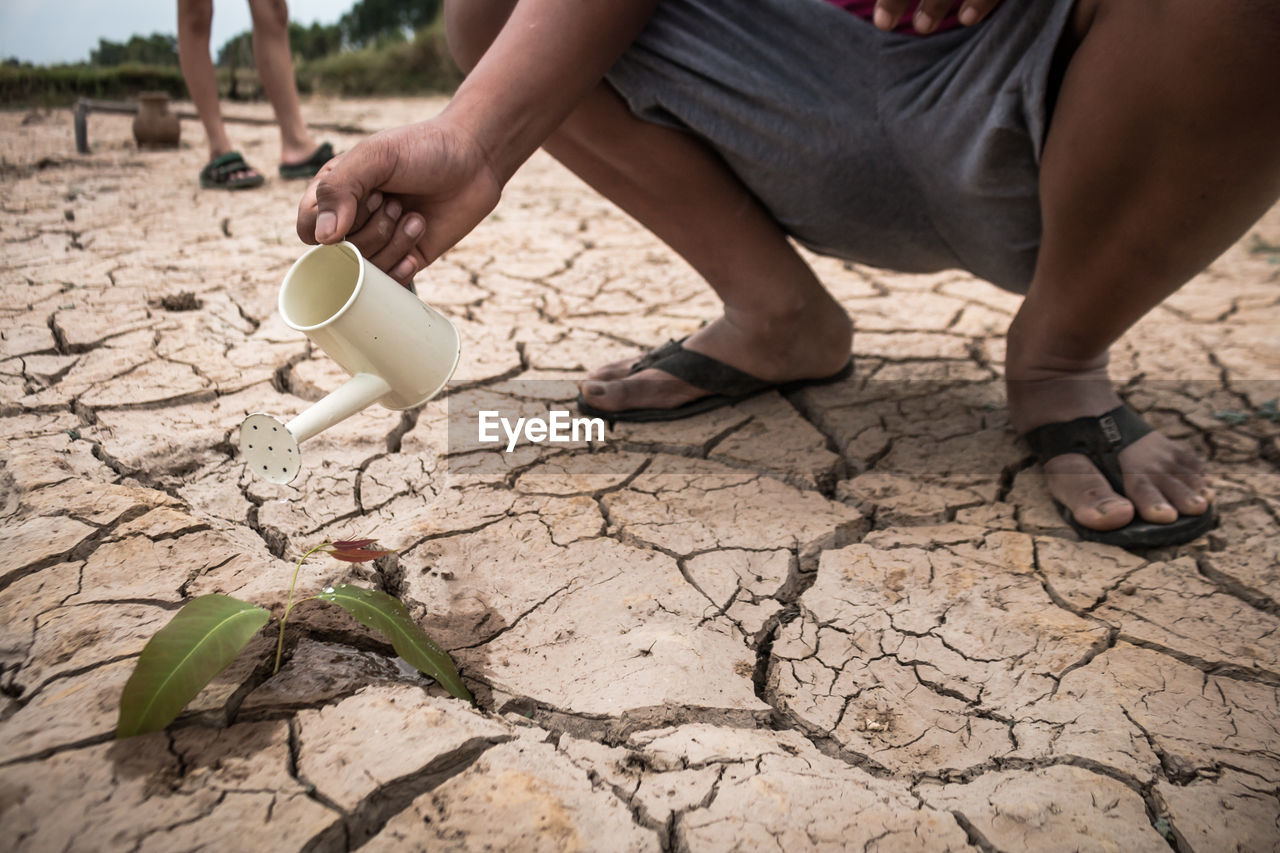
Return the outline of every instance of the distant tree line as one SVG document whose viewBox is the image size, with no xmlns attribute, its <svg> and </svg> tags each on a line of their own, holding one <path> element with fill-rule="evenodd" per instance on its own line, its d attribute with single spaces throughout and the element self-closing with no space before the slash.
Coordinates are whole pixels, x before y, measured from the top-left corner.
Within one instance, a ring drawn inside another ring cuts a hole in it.
<svg viewBox="0 0 1280 853">
<path fill-rule="evenodd" d="M 291 21 L 289 30 L 291 50 L 301 60 L 311 60 L 337 53 L 341 50 L 404 40 L 416 30 L 431 23 L 440 12 L 441 0 L 358 0 L 336 24 L 324 25 L 316 22 L 306 26 Z M 178 66 L 176 36 L 157 33 L 149 36 L 134 36 L 122 43 L 100 38 L 98 48 L 91 50 L 90 63 L 99 66 L 118 66 L 128 64 Z M 245 31 L 230 39 L 217 50 L 216 63 L 221 67 L 253 68 L 252 31 Z"/>
<path fill-rule="evenodd" d="M 149 36 L 132 36 L 127 42 L 121 43 L 100 39 L 99 46 L 90 52 L 90 64 L 100 66 L 117 66 L 127 64 L 170 66 L 176 67 L 178 63 L 176 36 L 156 33 Z"/>
<path fill-rule="evenodd" d="M 401 40 L 419 28 L 430 24 L 440 12 L 440 0 L 359 0 L 338 22 L 345 45 L 349 47 L 363 47 L 387 38 L 399 36 Z"/>
<path fill-rule="evenodd" d="M 306 27 L 296 22 L 290 22 L 289 33 L 291 50 L 294 56 L 302 60 L 311 60 L 339 52 L 343 46 L 343 35 L 339 24 L 324 25 L 316 22 Z M 230 39 L 216 52 L 216 64 L 220 67 L 254 67 L 252 48 L 252 32 L 247 30 Z"/>
</svg>

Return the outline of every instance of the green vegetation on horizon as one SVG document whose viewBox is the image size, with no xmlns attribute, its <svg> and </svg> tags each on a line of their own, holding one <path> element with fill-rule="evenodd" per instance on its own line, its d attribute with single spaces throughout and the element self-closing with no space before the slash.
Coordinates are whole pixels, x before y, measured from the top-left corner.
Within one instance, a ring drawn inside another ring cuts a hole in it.
<svg viewBox="0 0 1280 853">
<path fill-rule="evenodd" d="M 331 94 L 344 96 L 418 94 L 452 91 L 462 79 L 445 46 L 439 0 L 360 0 L 335 24 L 289 24 L 299 90 L 303 93 Z M 163 91 L 175 98 L 186 98 L 186 88 L 179 69 L 175 36 L 157 33 L 147 36 L 134 35 L 126 43 L 100 39 L 88 62 L 42 67 L 9 59 L 0 64 L 0 107 L 69 105 L 77 98 L 131 98 L 143 91 Z M 236 100 L 262 97 L 253 67 L 250 31 L 231 38 L 218 50 L 219 82 L 223 95 Z"/>
</svg>

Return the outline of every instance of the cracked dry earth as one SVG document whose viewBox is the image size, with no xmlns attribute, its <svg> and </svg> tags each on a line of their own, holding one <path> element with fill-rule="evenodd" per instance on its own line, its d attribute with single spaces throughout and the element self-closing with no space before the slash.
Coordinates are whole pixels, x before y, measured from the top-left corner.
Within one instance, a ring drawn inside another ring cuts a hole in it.
<svg viewBox="0 0 1280 853">
<path fill-rule="evenodd" d="M 1002 409 L 1002 334 L 1018 300 L 957 272 L 909 277 L 816 258 L 821 275 L 857 319 L 857 377 L 837 386 L 767 397 L 678 424 L 618 427 L 594 453 L 543 444 L 503 454 L 467 441 L 465 419 L 481 407 L 536 411 L 568 402 L 584 369 L 688 332 L 718 313 L 713 297 L 675 256 L 542 154 L 533 157 L 485 224 L 419 279 L 419 291 L 460 326 L 465 350 L 448 397 L 406 414 L 373 408 L 307 442 L 299 480 L 277 487 L 247 474 L 232 445 L 240 419 L 253 410 L 292 416 L 343 378 L 331 362 L 281 323 L 273 308 L 280 279 L 302 250 L 292 230 L 299 185 L 272 179 L 262 191 L 229 195 L 195 188 L 204 149 L 192 122 L 179 152 L 135 151 L 126 117 L 91 117 L 92 156 L 74 155 L 70 112 L 1 115 L 3 520 L 0 529 L 0 821 L 8 848 L 20 850 L 185 850 L 199 847 L 292 850 L 973 850 L 1262 851 L 1280 846 L 1280 427 L 1267 403 L 1280 395 L 1280 208 L 1127 337 L 1113 359 L 1131 404 L 1213 461 L 1223 524 L 1201 542 L 1139 555 L 1080 542 L 1060 521 Z M 292 619 L 285 667 L 270 676 L 271 626 L 164 733 L 112 741 L 119 692 L 145 642 L 190 597 L 223 592 L 282 611 L 292 559 L 319 540 L 372 535 L 400 552 L 365 568 L 316 559 L 302 569 L 302 591 L 349 580 L 401 595 L 418 621 L 454 655 L 480 706 L 450 699 L 346 615 L 306 603 Z M 435 113 L 439 100 L 310 103 L 309 116 L 377 129 Z M 274 132 L 234 125 L 234 139 L 261 170 L 275 172 Z"/>
</svg>

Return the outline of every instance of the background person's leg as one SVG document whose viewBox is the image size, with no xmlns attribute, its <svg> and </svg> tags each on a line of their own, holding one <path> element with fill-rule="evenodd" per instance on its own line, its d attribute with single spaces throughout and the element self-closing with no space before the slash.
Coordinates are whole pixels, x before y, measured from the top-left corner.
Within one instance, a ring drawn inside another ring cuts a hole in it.
<svg viewBox="0 0 1280 853">
<path fill-rule="evenodd" d="M 851 337 L 849 318 L 791 246 L 775 222 L 714 153 L 694 137 L 637 119 L 608 84 L 600 83 L 545 145 L 551 154 L 672 247 L 711 285 L 725 303 L 725 316 L 690 336 L 685 347 L 722 361 L 761 379 L 772 381 L 821 377 L 837 372 L 848 360 Z M 600 409 L 672 408 L 706 393 L 660 371 L 647 370 L 621 382 L 632 362 L 620 362 L 597 371 L 583 389 L 588 402 Z M 514 0 L 459 0 L 445 4 L 450 47 L 463 69 L 474 67 L 505 21 Z"/>
<path fill-rule="evenodd" d="M 211 0 L 178 0 L 178 48 L 180 65 L 188 91 L 206 132 L 211 160 L 230 151 L 231 147 L 220 113 L 216 75 L 210 52 L 210 37 L 213 8 Z"/>
<path fill-rule="evenodd" d="M 1081 0 L 1071 34 L 1079 41 L 1068 65 L 1044 149 L 1040 182 L 1044 234 L 1031 289 L 1009 332 L 1007 366 L 1011 420 L 1021 433 L 1043 424 L 1104 413 L 1119 403 L 1106 374 L 1107 348 L 1137 320 L 1211 262 L 1247 229 L 1280 195 L 1280 5 L 1262 0 L 1207 4 L 1191 0 Z M 1081 454 L 1059 456 L 1046 465 L 1050 490 L 1087 526 L 1107 530 L 1127 524 L 1136 509 L 1147 521 L 1170 522 L 1179 514 L 1201 514 L 1207 506 L 1202 464 L 1154 432 L 1124 450 L 1121 459 L 1129 501 L 1117 496 Z"/>
<path fill-rule="evenodd" d="M 264 90 L 273 108 L 281 134 L 281 163 L 296 163 L 307 160 L 317 148 L 317 143 L 308 130 L 302 116 L 288 37 L 288 10 L 285 0 L 249 0 L 253 24 L 253 49 L 256 68 Z"/>
</svg>

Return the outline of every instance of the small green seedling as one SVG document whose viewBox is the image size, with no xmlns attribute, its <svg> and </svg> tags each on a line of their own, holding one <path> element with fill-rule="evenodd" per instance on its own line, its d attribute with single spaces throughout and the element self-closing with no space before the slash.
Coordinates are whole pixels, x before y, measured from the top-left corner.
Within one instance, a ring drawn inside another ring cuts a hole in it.
<svg viewBox="0 0 1280 853">
<path fill-rule="evenodd" d="M 161 730 L 219 673 L 227 667 L 271 617 L 267 609 L 225 595 L 209 594 L 189 601 L 145 646 L 122 694 L 116 736 L 120 738 Z M 326 587 L 313 598 L 342 607 L 363 624 L 384 635 L 401 658 L 442 685 L 452 696 L 474 702 L 449 655 L 426 635 L 399 600 L 383 592 L 344 584 Z M 316 552 L 326 552 L 339 561 L 354 563 L 367 562 L 394 552 L 378 548 L 374 539 L 324 542 L 305 552 L 295 566 L 286 606 L 280 622 L 274 672 L 278 672 L 283 651 L 284 631 L 292 607 L 297 577 L 304 562 Z"/>
</svg>

